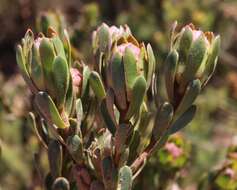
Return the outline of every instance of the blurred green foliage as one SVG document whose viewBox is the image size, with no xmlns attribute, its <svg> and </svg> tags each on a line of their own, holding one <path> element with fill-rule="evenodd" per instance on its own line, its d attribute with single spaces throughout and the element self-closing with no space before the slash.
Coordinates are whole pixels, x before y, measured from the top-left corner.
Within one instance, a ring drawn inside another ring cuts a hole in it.
<svg viewBox="0 0 237 190">
<path fill-rule="evenodd" d="M 74 47 L 73 53 L 74 57 L 81 59 L 88 64 L 92 64 L 91 33 L 97 25 L 103 22 L 114 24 L 128 24 L 136 37 L 141 41 L 150 42 L 155 49 L 155 53 L 159 64 L 167 54 L 168 49 L 169 29 L 172 23 L 176 20 L 183 25 L 191 22 L 205 30 L 210 30 L 220 34 L 222 38 L 221 54 L 216 72 L 211 81 L 197 101 L 199 108 L 194 121 L 183 132 L 182 144 L 187 144 L 191 147 L 187 162 L 183 160 L 185 166 L 175 171 L 176 176 L 168 177 L 182 189 L 196 189 L 197 185 L 203 174 L 207 173 L 224 160 L 227 148 L 231 144 L 233 136 L 237 134 L 237 84 L 237 13 L 237 0 L 228 0 L 224 1 L 218 0 L 141 0 L 93 1 L 89 0 L 79 1 L 74 0 L 40 1 L 0 0 L 0 24 L 1 28 L 0 37 L 0 83 L 1 87 L 0 96 L 0 143 L 1 147 L 0 170 L 0 189 L 40 189 L 40 171 L 47 171 L 47 166 L 45 153 L 33 132 L 27 123 L 26 116 L 31 107 L 29 103 L 30 95 L 16 69 L 14 50 L 17 40 L 22 38 L 27 28 L 32 26 L 37 31 L 37 19 L 48 11 L 57 11 L 65 20 L 65 24 L 70 32 L 71 40 Z M 136 189 L 141 189 L 149 184 L 152 189 L 159 188 L 159 169 L 155 168 L 162 165 L 162 156 L 166 156 L 166 153 L 161 151 L 156 153 L 146 167 L 144 172 L 137 181 Z M 42 152 L 37 158 L 44 170 L 35 167 L 34 152 Z M 146 175 L 147 181 L 142 180 Z"/>
</svg>

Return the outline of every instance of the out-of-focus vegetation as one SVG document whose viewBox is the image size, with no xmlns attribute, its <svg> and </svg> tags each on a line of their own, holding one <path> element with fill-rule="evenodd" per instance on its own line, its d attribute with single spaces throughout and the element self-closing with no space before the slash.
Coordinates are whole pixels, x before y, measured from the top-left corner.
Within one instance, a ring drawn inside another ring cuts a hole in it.
<svg viewBox="0 0 237 190">
<path fill-rule="evenodd" d="M 32 130 L 28 125 L 26 115 L 31 108 L 29 104 L 31 96 L 17 70 L 15 59 L 15 45 L 23 36 L 29 26 L 36 31 L 43 30 L 38 27 L 38 18 L 44 16 L 46 11 L 57 12 L 58 17 L 63 21 L 70 33 L 72 43 L 74 47 L 73 55 L 88 64 L 92 63 L 91 33 L 99 23 L 104 22 L 111 24 L 128 24 L 136 37 L 141 41 L 150 42 L 155 50 L 158 63 L 164 60 L 169 47 L 168 43 L 170 26 L 176 20 L 182 25 L 192 22 L 204 30 L 210 30 L 220 34 L 222 39 L 221 53 L 216 72 L 211 81 L 197 101 L 199 108 L 194 120 L 183 132 L 180 146 L 188 152 L 188 161 L 184 160 L 182 168 L 175 168 L 175 176 L 170 176 L 168 171 L 166 171 L 168 178 L 176 182 L 168 182 L 170 186 L 175 186 L 181 189 L 196 189 L 199 181 L 217 166 L 223 164 L 228 146 L 232 143 L 234 137 L 237 133 L 237 30 L 237 0 L 228 0 L 224 1 L 218 0 L 141 0 L 91 1 L 87 0 L 81 1 L 71 0 L 65 1 L 61 0 L 49 1 L 43 0 L 39 1 L 27 0 L 0 0 L 0 83 L 1 87 L 0 96 L 0 141 L 1 147 L 0 170 L 0 189 L 35 189 L 40 188 L 41 176 L 35 165 L 34 158 L 39 158 L 40 165 L 47 171 L 47 161 L 45 153 Z M 137 181 L 135 189 L 157 189 L 159 185 L 159 178 L 158 173 L 167 169 L 162 160 L 162 156 L 166 155 L 165 150 L 155 153 L 153 158 L 146 167 L 144 172 Z M 41 152 L 40 157 L 34 156 L 34 152 Z M 144 181 L 144 176 L 150 180 Z"/>
</svg>

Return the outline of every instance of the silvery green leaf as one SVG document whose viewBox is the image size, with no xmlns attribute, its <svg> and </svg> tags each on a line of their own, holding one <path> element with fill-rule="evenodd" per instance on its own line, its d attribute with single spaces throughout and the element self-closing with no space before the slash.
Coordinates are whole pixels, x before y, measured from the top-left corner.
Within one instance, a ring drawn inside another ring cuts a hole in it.
<svg viewBox="0 0 237 190">
<path fill-rule="evenodd" d="M 22 49 L 23 48 L 19 45 L 18 44 L 16 51 L 16 58 L 18 66 L 23 77 L 26 82 L 29 86 L 31 90 L 33 93 L 37 93 L 37 91 L 38 91 L 36 87 L 32 82 L 32 80 L 31 80 L 28 72 L 26 68 L 26 64 Z"/>
<path fill-rule="evenodd" d="M 203 82 L 203 86 L 205 86 L 205 85 L 211 77 L 213 74 L 215 70 L 217 62 L 218 57 L 220 50 L 220 45 L 221 41 L 220 40 L 220 36 L 218 36 L 220 35 L 216 36 L 211 45 L 211 51 L 209 55 L 208 56 L 207 63 L 206 67 L 204 80 Z"/>
<path fill-rule="evenodd" d="M 138 72 L 136 62 L 137 62 L 135 56 L 132 51 L 128 46 L 125 50 L 125 53 L 123 58 L 124 70 L 125 76 L 126 86 L 128 90 L 127 91 L 131 90 L 132 89 L 137 76 L 138 76 Z"/>
<path fill-rule="evenodd" d="M 115 53 L 112 59 L 110 69 L 111 67 L 112 84 L 115 96 L 115 99 L 117 104 L 120 109 L 125 110 L 127 107 L 126 90 L 125 78 L 124 74 L 124 70 L 123 66 L 122 57 L 119 53 Z"/>
<path fill-rule="evenodd" d="M 96 71 L 92 71 L 90 74 L 89 79 L 90 84 L 92 89 L 93 89 L 95 95 L 99 100 L 103 100 L 101 99 L 105 98 L 106 94 L 103 83 L 99 75 Z"/>
<path fill-rule="evenodd" d="M 88 80 L 89 82 L 89 77 L 91 72 L 90 71 L 89 67 L 85 65 L 84 64 L 83 71 L 83 79 L 82 88 L 82 92 L 81 96 L 84 97 L 86 95 L 87 95 L 89 83 Z"/>
<path fill-rule="evenodd" d="M 176 50 L 171 50 L 171 51 L 168 55 L 165 62 L 165 79 L 167 94 L 170 102 L 173 102 L 174 96 L 174 86 L 176 73 L 178 61 L 178 54 Z"/>
<path fill-rule="evenodd" d="M 188 26 L 186 26 L 183 31 L 180 38 L 178 50 L 181 63 L 182 62 L 186 62 L 188 55 L 189 50 L 192 44 L 193 38 L 193 34 L 192 29 Z"/>
<path fill-rule="evenodd" d="M 30 67 L 31 65 L 31 77 L 34 83 L 37 87 L 40 90 L 44 90 L 45 87 L 44 82 L 43 70 L 41 65 L 40 54 L 39 56 L 39 51 L 35 44 L 33 44 L 32 49 L 32 59 Z"/>
<path fill-rule="evenodd" d="M 207 47 L 206 40 L 204 35 L 200 35 L 200 37 L 193 42 L 190 48 L 189 53 L 187 58 L 187 62 L 185 66 L 185 69 L 182 75 L 184 83 L 188 83 L 189 81 L 194 79 L 197 72 L 202 63 L 207 52 Z"/>
<path fill-rule="evenodd" d="M 68 67 L 71 68 L 71 63 L 72 65 L 71 61 L 72 63 L 71 52 L 72 50 L 71 49 L 70 38 L 68 33 L 67 30 L 64 30 L 64 37 L 66 42 L 66 46 L 65 50 L 67 59 Z"/>
<path fill-rule="evenodd" d="M 52 125 L 53 124 L 54 124 L 59 128 L 64 128 L 68 127 L 64 122 L 61 117 L 53 101 L 47 93 L 40 91 L 39 93 L 35 95 L 34 102 L 36 106 L 40 113 L 47 122 Z"/>
<path fill-rule="evenodd" d="M 99 44 L 99 47 L 100 51 L 105 53 L 108 49 L 111 42 L 109 41 L 111 40 L 110 37 L 109 28 L 104 22 L 99 28 L 97 32 Z"/>
<path fill-rule="evenodd" d="M 151 83 L 152 79 L 152 78 L 154 71 L 155 65 L 156 61 L 155 63 L 155 58 L 152 48 L 150 44 L 148 44 L 147 47 L 148 65 L 148 69 L 147 76 L 146 82 L 147 80 L 147 87 L 148 89 Z"/>
<path fill-rule="evenodd" d="M 132 188 L 132 181 L 133 183 L 132 176 L 132 172 L 131 168 L 127 166 L 123 166 L 119 171 L 119 176 L 120 190 L 131 190 Z"/>
<path fill-rule="evenodd" d="M 46 81 L 45 84 L 47 88 L 48 92 L 50 92 L 51 95 L 54 95 L 54 93 L 53 89 L 54 85 L 52 75 L 52 71 L 53 63 L 55 56 L 54 48 L 53 45 L 48 38 L 43 38 L 41 41 L 39 48 L 41 62 L 44 73 L 45 81 Z"/>
<path fill-rule="evenodd" d="M 131 100 L 128 111 L 127 111 L 126 115 L 126 119 L 130 119 L 133 115 L 140 111 L 140 108 L 142 104 L 146 91 L 146 82 L 143 76 L 138 76 L 135 81 L 132 89 L 132 93 Z"/>
<path fill-rule="evenodd" d="M 56 95 L 57 104 L 60 110 L 61 109 L 62 111 L 66 98 L 66 96 L 69 85 L 69 70 L 68 65 L 63 57 L 59 56 L 56 56 L 53 62 L 52 69 L 52 73 L 54 81 L 55 86 L 54 90 Z"/>
<path fill-rule="evenodd" d="M 56 55 L 61 57 L 66 60 L 65 61 L 67 60 L 65 53 L 63 42 L 61 40 L 58 35 L 55 34 L 52 38 L 52 40 L 51 38 L 56 54 Z"/>
</svg>

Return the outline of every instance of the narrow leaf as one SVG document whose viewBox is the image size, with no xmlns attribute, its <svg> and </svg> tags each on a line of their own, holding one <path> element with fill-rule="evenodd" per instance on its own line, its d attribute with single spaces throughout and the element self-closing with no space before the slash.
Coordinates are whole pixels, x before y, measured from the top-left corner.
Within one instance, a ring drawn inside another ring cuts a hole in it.
<svg viewBox="0 0 237 190">
<path fill-rule="evenodd" d="M 61 176 L 62 172 L 62 147 L 60 143 L 56 140 L 51 140 L 48 146 L 48 157 L 49 163 L 51 174 L 54 178 Z"/>
<path fill-rule="evenodd" d="M 191 122 L 195 115 L 196 111 L 196 107 L 197 106 L 193 105 L 184 113 L 178 118 L 170 128 L 169 130 L 169 134 L 173 134 L 185 127 L 187 124 Z"/>
<path fill-rule="evenodd" d="M 137 76 L 138 76 L 137 65 L 135 56 L 132 51 L 128 46 L 125 50 L 125 53 L 123 58 L 124 68 L 125 77 L 127 89 L 128 89 L 127 91 L 131 90 L 132 89 Z"/>
<path fill-rule="evenodd" d="M 66 57 L 64 49 L 64 46 L 61 40 L 58 35 L 54 35 L 52 38 L 52 40 L 56 54 L 56 55 L 60 56 L 66 60 L 67 60 Z"/>
<path fill-rule="evenodd" d="M 126 115 L 126 119 L 130 119 L 132 116 L 138 112 L 139 112 L 141 106 L 146 92 L 146 82 L 143 76 L 138 76 L 135 81 L 132 90 L 132 96 L 128 111 L 127 111 Z"/>
<path fill-rule="evenodd" d="M 166 61 L 165 62 L 165 78 L 167 94 L 170 102 L 173 102 L 174 96 L 174 85 L 176 72 L 177 68 L 178 58 L 178 53 L 174 50 L 172 50 L 167 57 Z"/>
<path fill-rule="evenodd" d="M 93 90 L 96 97 L 100 100 L 101 100 L 106 96 L 106 92 L 105 91 L 104 86 L 101 79 L 99 75 L 96 71 L 92 71 L 90 74 L 89 79 L 90 84 Z"/>
<path fill-rule="evenodd" d="M 182 76 L 183 76 L 184 83 L 188 83 L 189 81 L 194 79 L 195 75 L 197 72 L 202 63 L 207 52 L 206 42 L 203 35 L 202 35 L 196 40 L 195 40 L 190 48 L 187 60 L 186 66 L 184 72 Z"/>
<path fill-rule="evenodd" d="M 199 94 L 201 90 L 201 84 L 199 79 L 196 79 L 189 83 L 189 84 L 186 89 L 185 93 L 178 107 L 175 111 L 175 118 L 177 118 L 185 112 L 193 103 Z"/>
<path fill-rule="evenodd" d="M 54 124 L 59 128 L 65 128 L 67 127 L 63 121 L 53 101 L 47 93 L 40 91 L 35 97 L 34 102 L 38 109 L 40 113 L 47 122 L 52 125 L 53 124 Z"/>
<path fill-rule="evenodd" d="M 155 58 L 152 48 L 150 44 L 147 45 L 147 51 L 148 61 L 147 65 L 148 63 L 148 67 L 147 80 L 146 78 L 147 83 L 147 87 L 148 89 L 151 83 L 152 77 L 154 72 L 155 64 Z"/>
<path fill-rule="evenodd" d="M 82 95 L 81 96 L 83 97 L 87 94 L 88 88 L 89 81 L 88 83 L 90 74 L 91 73 L 89 67 L 85 65 L 83 68 L 83 76 L 82 91 Z"/>
<path fill-rule="evenodd" d="M 64 105 L 69 84 L 69 71 L 68 66 L 65 59 L 60 56 L 56 56 L 53 63 L 52 71 L 55 87 L 54 89 L 55 91 L 58 108 L 62 110 Z"/>
<path fill-rule="evenodd" d="M 66 96 L 65 105 L 65 110 L 68 115 L 72 115 L 71 114 L 73 111 L 73 101 L 74 103 L 73 90 L 72 77 L 73 76 L 69 75 L 69 83 L 67 92 Z"/>
<path fill-rule="evenodd" d="M 39 52 L 38 48 L 37 48 L 35 43 L 32 47 L 32 54 L 31 71 L 31 77 L 34 83 L 37 87 L 40 90 L 44 90 L 44 79 L 43 70 L 41 64 Z"/>
<path fill-rule="evenodd" d="M 71 56 L 71 52 L 72 50 L 71 49 L 70 38 L 68 33 L 67 30 L 64 30 L 64 36 L 66 43 L 66 49 L 65 47 L 67 59 L 68 67 L 71 68 L 71 63 L 72 61 L 71 58 L 72 60 Z"/>
<path fill-rule="evenodd" d="M 50 93 L 51 94 L 53 94 L 53 90 L 52 90 L 54 86 L 52 78 L 52 68 L 55 55 L 54 50 L 53 44 L 52 44 L 48 38 L 43 38 L 41 41 L 39 48 L 40 56 L 41 61 L 44 73 L 45 78 L 46 79 L 44 80 L 48 82 L 45 82 L 47 89 Z"/>
<path fill-rule="evenodd" d="M 168 129 L 170 121 L 172 120 L 173 114 L 173 108 L 171 104 L 167 102 L 165 102 L 160 108 L 157 112 L 155 119 L 154 127 L 152 131 L 152 135 L 151 140 L 153 142 L 155 142 L 161 138 L 161 137 L 165 132 Z"/>
<path fill-rule="evenodd" d="M 105 121 L 106 126 L 113 136 L 115 133 L 116 129 L 116 125 L 113 119 L 110 114 L 109 109 L 107 106 L 106 99 L 105 97 L 101 102 L 100 109 L 101 113 L 103 117 L 104 123 Z"/>
<path fill-rule="evenodd" d="M 124 74 L 124 70 L 122 61 L 122 57 L 119 53 L 115 53 L 112 60 L 111 65 L 112 83 L 115 95 L 116 102 L 120 109 L 124 110 L 127 108 L 126 91 L 125 78 Z"/>
<path fill-rule="evenodd" d="M 26 67 L 25 63 L 26 64 L 23 53 L 22 48 L 20 45 L 18 45 L 16 51 L 16 58 L 18 66 L 23 77 L 25 81 L 29 86 L 32 92 L 35 93 L 37 92 L 37 88 L 35 86 L 32 82 L 30 78 L 29 74 L 26 68 Z"/>
<path fill-rule="evenodd" d="M 187 60 L 188 52 L 191 46 L 193 39 L 193 34 L 192 29 L 188 26 L 187 25 L 184 29 L 184 32 L 183 30 L 182 35 L 179 42 L 179 46 L 178 50 L 180 57 L 180 61 L 185 62 Z"/>
<path fill-rule="evenodd" d="M 108 49 L 109 44 L 111 43 L 110 40 L 109 28 L 104 22 L 100 27 L 98 31 L 98 35 L 99 47 L 100 51 L 105 53 Z"/>
</svg>

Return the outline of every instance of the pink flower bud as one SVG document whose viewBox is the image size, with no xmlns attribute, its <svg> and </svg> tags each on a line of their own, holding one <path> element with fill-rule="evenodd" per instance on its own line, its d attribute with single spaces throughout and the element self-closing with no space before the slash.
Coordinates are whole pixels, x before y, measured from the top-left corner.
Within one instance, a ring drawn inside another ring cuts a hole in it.
<svg viewBox="0 0 237 190">
<path fill-rule="evenodd" d="M 183 150 L 175 145 L 174 143 L 166 143 L 165 148 L 175 159 L 182 155 L 183 154 Z"/>
<path fill-rule="evenodd" d="M 82 82 L 82 76 L 78 69 L 74 68 L 71 68 L 70 71 L 72 77 L 73 89 L 75 93 L 78 93 L 80 90 Z"/>
<path fill-rule="evenodd" d="M 129 48 L 133 53 L 137 59 L 138 59 L 138 58 L 140 54 L 140 48 L 131 43 L 124 43 L 120 45 L 117 47 L 118 52 L 122 55 L 124 55 L 126 48 Z"/>
</svg>

